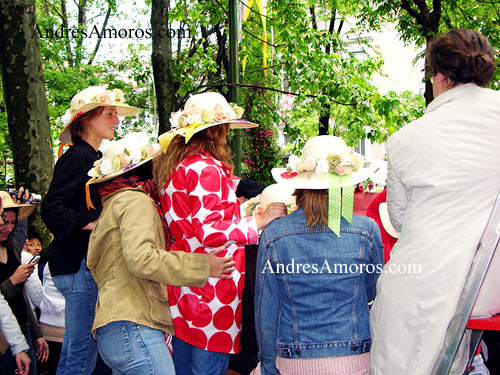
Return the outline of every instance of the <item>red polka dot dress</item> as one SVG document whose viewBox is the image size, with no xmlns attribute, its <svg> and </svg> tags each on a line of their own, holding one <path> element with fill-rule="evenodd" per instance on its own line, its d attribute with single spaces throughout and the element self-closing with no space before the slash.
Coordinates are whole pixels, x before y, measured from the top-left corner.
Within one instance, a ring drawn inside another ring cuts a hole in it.
<svg viewBox="0 0 500 375">
<path fill-rule="evenodd" d="M 241 300 L 244 282 L 244 244 L 257 244 L 258 238 L 256 220 L 252 217 L 242 218 L 228 167 L 205 152 L 186 157 L 176 169 L 161 194 L 161 208 L 169 227 L 174 242 L 168 249 L 172 251 L 179 251 L 205 253 L 225 244 L 228 249 L 220 254 L 232 254 L 236 269 L 232 274 L 232 280 L 224 279 L 210 278 L 204 287 L 168 287 L 170 307 L 174 325 L 176 337 L 192 345 L 206 350 L 225 353 L 237 353 L 240 349 L 241 309 Z"/>
</svg>

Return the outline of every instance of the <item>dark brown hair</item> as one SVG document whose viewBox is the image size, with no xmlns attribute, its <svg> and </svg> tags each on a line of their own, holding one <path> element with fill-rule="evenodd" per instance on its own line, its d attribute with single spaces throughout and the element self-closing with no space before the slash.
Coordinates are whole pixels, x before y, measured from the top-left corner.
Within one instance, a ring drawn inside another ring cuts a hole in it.
<svg viewBox="0 0 500 375">
<path fill-rule="evenodd" d="M 306 225 L 312 227 L 320 225 L 328 225 L 328 190 L 326 189 L 317 190 L 309 189 L 296 189 L 293 194 L 296 198 L 296 204 L 304 209 L 306 220 Z"/>
<path fill-rule="evenodd" d="M 496 70 L 496 61 L 493 55 L 493 49 L 487 38 L 476 31 L 467 29 L 452 30 L 438 37 L 431 42 L 426 51 L 428 63 L 433 75 L 440 73 L 452 81 L 451 87 L 461 83 L 474 83 L 479 86 L 486 87 L 493 77 Z"/>
<path fill-rule="evenodd" d="M 69 129 L 71 136 L 72 142 L 74 143 L 76 138 L 82 138 L 85 136 L 86 132 L 85 124 L 89 121 L 98 116 L 101 115 L 105 107 L 104 106 L 100 106 L 93 109 L 83 114 L 77 118 L 70 124 Z"/>
<path fill-rule="evenodd" d="M 187 157 L 204 150 L 210 153 L 215 159 L 219 160 L 232 169 L 233 165 L 231 161 L 231 155 L 230 148 L 223 141 L 226 137 L 230 127 L 229 123 L 210 127 L 198 133 L 194 134 L 187 144 L 183 136 L 178 135 L 173 138 L 166 152 L 154 159 L 153 168 L 153 180 L 158 191 L 164 186 L 172 175 L 176 167 Z"/>
</svg>

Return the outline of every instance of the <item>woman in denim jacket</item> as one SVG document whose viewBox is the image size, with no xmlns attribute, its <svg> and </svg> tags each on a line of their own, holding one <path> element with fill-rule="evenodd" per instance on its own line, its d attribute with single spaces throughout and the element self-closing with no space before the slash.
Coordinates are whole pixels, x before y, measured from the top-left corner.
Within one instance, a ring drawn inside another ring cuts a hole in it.
<svg viewBox="0 0 500 375">
<path fill-rule="evenodd" d="M 352 214 L 353 183 L 363 180 L 362 171 L 354 173 L 359 167 L 359 161 L 350 153 L 342 140 L 332 136 L 318 136 L 306 142 L 301 158 L 291 157 L 288 170 L 273 170 L 273 174 L 278 182 L 294 186 L 298 209 L 285 217 L 275 220 L 266 227 L 259 241 L 255 298 L 256 327 L 261 361 L 260 374 L 369 374 L 369 354 L 371 343 L 369 323 L 369 302 L 375 297 L 375 284 L 383 263 L 383 248 L 378 227 L 372 219 Z M 259 373 L 259 367 L 254 373 Z"/>
</svg>

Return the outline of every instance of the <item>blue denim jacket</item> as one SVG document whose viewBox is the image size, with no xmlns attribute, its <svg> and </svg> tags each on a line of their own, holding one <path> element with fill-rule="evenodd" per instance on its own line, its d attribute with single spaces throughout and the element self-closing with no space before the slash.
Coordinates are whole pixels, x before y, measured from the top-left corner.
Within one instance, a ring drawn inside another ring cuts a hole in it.
<svg viewBox="0 0 500 375">
<path fill-rule="evenodd" d="M 305 212 L 301 208 L 287 216 L 275 220 L 266 227 L 260 239 L 256 274 L 255 309 L 256 328 L 260 354 L 262 374 L 279 374 L 275 365 L 276 355 L 285 358 L 319 358 L 343 356 L 368 352 L 371 345 L 368 302 L 375 298 L 375 284 L 383 265 L 383 247 L 378 226 L 372 219 L 354 214 L 352 225 L 342 218 L 340 239 L 326 226 L 308 227 L 305 223 Z"/>
</svg>

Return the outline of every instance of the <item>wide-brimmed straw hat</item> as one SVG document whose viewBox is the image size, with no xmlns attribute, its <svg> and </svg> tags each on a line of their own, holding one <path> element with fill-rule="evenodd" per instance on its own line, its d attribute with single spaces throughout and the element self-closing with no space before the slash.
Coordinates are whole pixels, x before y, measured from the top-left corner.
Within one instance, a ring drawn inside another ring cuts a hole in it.
<svg viewBox="0 0 500 375">
<path fill-rule="evenodd" d="M 89 170 L 88 174 L 91 178 L 87 184 L 92 184 L 101 183 L 112 179 L 144 164 L 161 154 L 161 148 L 159 144 L 152 142 L 149 136 L 143 132 L 138 132 L 134 133 L 130 133 L 120 140 L 110 141 L 103 152 L 103 157 L 95 162 L 93 168 Z"/>
<path fill-rule="evenodd" d="M 28 217 L 33 211 L 35 209 L 35 205 L 23 204 L 18 204 L 14 202 L 11 196 L 8 192 L 2 191 L 0 191 L 0 197 L 2 200 L 4 210 L 10 208 L 14 208 L 18 209 L 18 220 L 21 221 Z"/>
<path fill-rule="evenodd" d="M 353 186 L 364 181 L 373 173 L 372 168 L 363 168 L 364 162 L 363 157 L 350 151 L 343 140 L 334 136 L 325 135 L 311 138 L 306 143 L 303 148 L 301 156 L 292 155 L 290 156 L 287 168 L 273 168 L 272 175 L 276 182 L 292 186 L 297 189 L 329 189 L 329 183 L 328 176 L 330 172 L 340 176 L 350 176 Z"/>
<path fill-rule="evenodd" d="M 379 213 L 380 219 L 384 229 L 391 237 L 395 238 L 399 238 L 399 234 L 394 228 L 390 219 L 386 202 L 384 202 L 379 205 Z"/>
<path fill-rule="evenodd" d="M 89 170 L 88 174 L 91 178 L 86 185 L 86 202 L 88 208 L 94 208 L 90 196 L 90 185 L 108 181 L 136 168 L 148 162 L 162 153 L 161 146 L 157 143 L 151 142 L 150 137 L 144 132 L 128 133 L 124 138 L 114 141 L 110 141 L 103 152 L 103 157 L 95 162 L 93 168 Z"/>
<path fill-rule="evenodd" d="M 159 141 L 165 153 L 171 140 L 177 135 L 183 136 L 187 144 L 193 135 L 210 127 L 223 124 L 230 124 L 230 128 L 236 129 L 257 127 L 258 125 L 249 121 L 241 120 L 244 110 L 240 107 L 233 103 L 229 104 L 222 94 L 215 92 L 207 92 L 191 96 L 187 101 L 183 109 L 177 112 L 172 112 L 170 120 L 171 126 L 171 130 L 163 134 L 159 137 Z"/>
<path fill-rule="evenodd" d="M 352 153 L 341 138 L 324 135 L 310 138 L 304 146 L 300 157 L 292 155 L 289 159 L 288 168 L 273 168 L 272 173 L 273 177 L 279 184 L 297 189 L 328 189 L 329 208 L 328 213 L 328 225 L 333 232 L 340 236 L 340 217 L 343 216 L 348 222 L 352 222 L 354 195 L 354 185 L 366 180 L 372 172 L 371 168 L 363 168 L 364 162 L 362 156 Z"/>
<path fill-rule="evenodd" d="M 246 201 L 241 205 L 241 209 L 244 215 L 242 216 L 249 216 L 255 213 L 259 214 L 264 210 L 272 203 L 281 203 L 285 204 L 288 214 L 296 209 L 297 209 L 295 196 L 293 196 L 294 190 L 292 187 L 280 184 L 272 184 L 265 188 L 260 195 Z"/>
<path fill-rule="evenodd" d="M 91 86 L 79 92 L 72 98 L 70 107 L 61 118 L 64 124 L 63 128 L 59 134 L 59 139 L 62 143 L 67 144 L 71 143 L 71 136 L 69 126 L 80 116 L 100 106 L 111 106 L 116 107 L 117 115 L 122 117 L 127 116 L 136 116 L 139 112 L 138 108 L 130 106 L 126 103 L 122 91 L 118 89 L 107 90 L 105 87 L 97 86 Z"/>
</svg>

